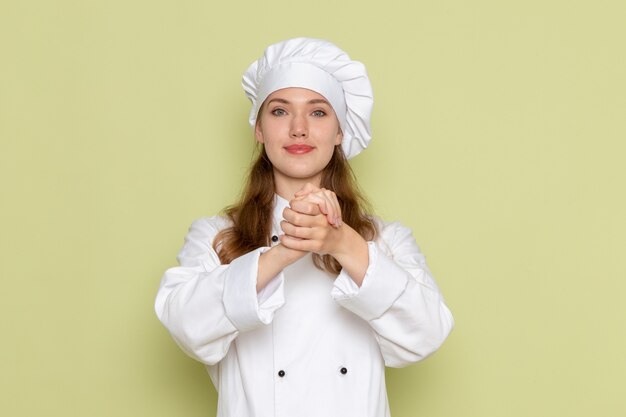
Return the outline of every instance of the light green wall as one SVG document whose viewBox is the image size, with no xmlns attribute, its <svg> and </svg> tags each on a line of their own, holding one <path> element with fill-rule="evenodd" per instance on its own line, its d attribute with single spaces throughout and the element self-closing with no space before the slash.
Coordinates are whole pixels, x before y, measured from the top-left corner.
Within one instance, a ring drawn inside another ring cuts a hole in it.
<svg viewBox="0 0 626 417">
<path fill-rule="evenodd" d="M 197 217 L 214 214 L 235 197 L 253 148 L 247 124 L 248 104 L 238 83 L 245 68 L 271 42 L 302 35 L 330 39 L 368 66 L 375 91 L 374 142 L 352 165 L 380 215 L 411 226 L 455 316 L 456 328 L 442 350 L 418 366 L 387 372 L 393 417 L 626 416 L 624 389 L 626 338 L 625 196 L 626 84 L 626 4 L 622 1 L 398 1 L 232 2 L 135 0 L 113 1 L 1 1 L 0 6 L 0 329 L 0 416 L 20 416 L 213 416 L 216 396 L 203 367 L 182 354 L 156 319 L 152 305 L 162 272 L 172 265 L 189 223 Z"/>
</svg>

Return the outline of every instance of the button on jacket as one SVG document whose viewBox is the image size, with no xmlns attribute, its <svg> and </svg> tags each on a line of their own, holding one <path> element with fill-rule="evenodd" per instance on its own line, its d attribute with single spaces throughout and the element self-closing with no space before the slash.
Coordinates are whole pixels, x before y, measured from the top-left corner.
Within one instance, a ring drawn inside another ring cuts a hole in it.
<svg viewBox="0 0 626 417">
<path fill-rule="evenodd" d="M 230 225 L 227 219 L 220 217 L 197 219 L 191 226 L 178 259 L 180 266 L 166 270 L 154 306 L 158 316 L 180 347 L 190 356 L 205 364 L 219 395 L 217 417 L 378 417 L 389 416 L 384 367 L 402 367 L 422 359 L 438 349 L 453 327 L 453 319 L 409 229 L 397 223 L 385 223 L 377 219 L 378 235 L 376 241 L 368 242 L 369 264 L 362 284 L 359 288 L 344 270 L 336 277 L 314 267 L 310 254 L 284 269 L 257 294 L 256 283 L 259 256 L 270 247 L 261 247 L 234 260 L 229 265 L 222 265 L 212 246 L 216 233 Z M 276 195 L 272 235 L 282 234 L 279 224 L 287 201 Z"/>
</svg>

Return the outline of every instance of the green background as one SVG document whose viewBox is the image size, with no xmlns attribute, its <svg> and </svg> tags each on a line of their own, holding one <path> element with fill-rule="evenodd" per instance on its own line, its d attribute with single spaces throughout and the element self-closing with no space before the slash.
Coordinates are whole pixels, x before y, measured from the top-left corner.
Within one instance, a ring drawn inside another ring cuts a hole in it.
<svg viewBox="0 0 626 417">
<path fill-rule="evenodd" d="M 236 197 L 254 146 L 247 120 L 249 105 L 239 84 L 243 72 L 268 44 L 298 35 L 330 39 L 367 66 L 376 96 L 371 147 L 351 163 L 380 216 L 411 226 L 454 315 L 457 327 L 441 350 L 421 364 L 387 373 L 393 417 L 626 416 L 624 381 L 626 370 L 625 236 L 626 66 L 626 4 L 622 1 L 353 1 L 278 2 L 140 1 L 0 1 L 0 9 L 0 350 L 0 416 L 213 416 L 217 397 L 203 366 L 184 356 L 155 317 L 152 305 L 163 271 L 172 265 L 191 220 L 216 213 Z"/>
</svg>

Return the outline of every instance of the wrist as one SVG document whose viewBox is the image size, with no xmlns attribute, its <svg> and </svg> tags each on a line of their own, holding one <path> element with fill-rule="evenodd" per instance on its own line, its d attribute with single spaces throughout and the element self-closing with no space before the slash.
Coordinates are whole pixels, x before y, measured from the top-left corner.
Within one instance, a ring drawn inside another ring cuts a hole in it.
<svg viewBox="0 0 626 417">
<path fill-rule="evenodd" d="M 366 272 L 369 265 L 369 249 L 367 241 L 353 229 L 344 224 L 340 227 L 346 229 L 343 233 L 339 250 L 332 254 L 356 284 L 360 287 L 364 278 Z"/>
<path fill-rule="evenodd" d="M 275 265 L 281 270 L 285 267 L 295 262 L 304 256 L 307 253 L 293 249 L 291 249 L 285 246 L 281 243 L 273 246 L 267 251 L 260 256 L 267 258 L 265 259 Z"/>
<path fill-rule="evenodd" d="M 277 258 L 283 261 L 285 267 L 300 259 L 307 254 L 307 252 L 289 248 L 281 243 L 271 248 L 270 251 L 274 251 Z"/>
<path fill-rule="evenodd" d="M 344 223 L 340 228 L 340 233 L 341 233 L 336 250 L 331 255 L 337 259 L 344 258 L 349 258 L 361 253 L 365 250 L 367 250 L 367 243 L 364 238 L 349 226 Z"/>
<path fill-rule="evenodd" d="M 274 246 L 260 255 L 258 263 L 257 286 L 257 292 L 266 286 L 268 282 L 281 272 L 284 268 L 293 263 L 305 255 L 306 252 L 297 251 L 285 247 L 281 244 Z"/>
</svg>

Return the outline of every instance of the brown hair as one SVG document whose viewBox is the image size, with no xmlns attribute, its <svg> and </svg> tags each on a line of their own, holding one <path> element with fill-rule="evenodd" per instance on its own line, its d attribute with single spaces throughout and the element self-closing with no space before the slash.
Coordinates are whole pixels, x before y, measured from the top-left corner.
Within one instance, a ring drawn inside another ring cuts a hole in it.
<svg viewBox="0 0 626 417">
<path fill-rule="evenodd" d="M 233 226 L 218 233 L 213 244 L 222 264 L 227 264 L 236 258 L 260 247 L 270 245 L 269 238 L 272 221 L 273 205 L 275 189 L 273 167 L 263 146 L 258 157 L 250 168 L 245 187 L 239 201 L 225 209 L 225 214 L 231 221 Z M 376 228 L 374 222 L 367 214 L 370 206 L 359 189 L 353 173 L 340 145 L 337 145 L 328 164 L 322 172 L 321 187 L 331 190 L 336 194 L 341 208 L 342 220 L 360 234 L 365 240 L 372 240 L 376 235 Z M 316 268 L 335 274 L 340 272 L 341 266 L 337 260 L 329 255 L 312 254 Z"/>
</svg>

